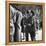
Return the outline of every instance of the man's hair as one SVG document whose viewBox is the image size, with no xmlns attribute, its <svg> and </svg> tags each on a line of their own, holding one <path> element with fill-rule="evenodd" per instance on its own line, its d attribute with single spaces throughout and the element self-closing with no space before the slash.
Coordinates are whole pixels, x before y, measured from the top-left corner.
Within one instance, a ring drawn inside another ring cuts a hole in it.
<svg viewBox="0 0 46 46">
<path fill-rule="evenodd" d="M 35 11 L 31 10 L 32 16 L 34 16 L 34 12 Z"/>
</svg>

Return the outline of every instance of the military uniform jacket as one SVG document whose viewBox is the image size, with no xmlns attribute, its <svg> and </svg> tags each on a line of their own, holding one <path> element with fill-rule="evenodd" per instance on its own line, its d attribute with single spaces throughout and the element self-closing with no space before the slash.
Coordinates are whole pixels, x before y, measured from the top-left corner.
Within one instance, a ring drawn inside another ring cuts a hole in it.
<svg viewBox="0 0 46 46">
<path fill-rule="evenodd" d="M 30 16 L 29 18 L 25 19 L 24 23 L 25 27 L 25 28 L 24 32 L 27 33 L 32 33 L 30 32 L 35 31 L 35 29 L 34 22 L 32 25 L 32 17 Z"/>
</svg>

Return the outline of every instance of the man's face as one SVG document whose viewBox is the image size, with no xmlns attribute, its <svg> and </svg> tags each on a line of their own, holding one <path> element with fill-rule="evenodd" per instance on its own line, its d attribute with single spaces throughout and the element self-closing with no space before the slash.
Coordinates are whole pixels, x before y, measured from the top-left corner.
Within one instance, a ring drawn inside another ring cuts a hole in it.
<svg viewBox="0 0 46 46">
<path fill-rule="evenodd" d="M 32 14 L 31 10 L 28 10 L 30 15 L 31 17 L 32 15 Z"/>
</svg>

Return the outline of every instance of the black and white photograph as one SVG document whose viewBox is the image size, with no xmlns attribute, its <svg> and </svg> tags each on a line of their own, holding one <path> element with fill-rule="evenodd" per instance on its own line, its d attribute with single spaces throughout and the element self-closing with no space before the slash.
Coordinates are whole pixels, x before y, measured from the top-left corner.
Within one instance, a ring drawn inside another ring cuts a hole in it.
<svg viewBox="0 0 46 46">
<path fill-rule="evenodd" d="M 26 42 L 31 41 L 35 41 L 42 40 L 42 26 L 43 28 L 42 21 L 42 16 L 43 10 L 41 5 L 25 5 L 21 4 L 23 5 L 20 4 L 10 3 L 10 35 L 9 33 L 10 38 L 9 36 L 10 42 L 19 42 L 28 41 Z"/>
</svg>

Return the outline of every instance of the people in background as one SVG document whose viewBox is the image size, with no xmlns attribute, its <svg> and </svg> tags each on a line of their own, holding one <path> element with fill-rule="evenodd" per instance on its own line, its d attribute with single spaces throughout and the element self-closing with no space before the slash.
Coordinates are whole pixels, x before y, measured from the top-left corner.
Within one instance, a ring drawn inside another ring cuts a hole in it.
<svg viewBox="0 0 46 46">
<path fill-rule="evenodd" d="M 23 12 L 21 10 L 17 9 L 17 7 L 10 6 L 10 41 L 18 42 L 24 40 L 24 35 L 26 39 L 26 41 L 29 41 L 29 33 L 30 35 L 31 42 L 32 41 L 36 40 L 35 39 L 35 33 L 38 29 L 38 16 L 36 16 L 35 12 L 34 14 L 35 9 L 34 12 L 31 8 L 30 10 L 28 9 L 25 10 L 25 8 Z M 42 26 L 42 22 L 40 22 L 40 28 Z M 22 38 L 22 34 L 20 33 L 23 33 L 23 40 Z M 36 10 L 37 15 L 38 13 L 38 11 Z M 39 12 L 39 14 L 40 14 L 40 13 Z"/>
<path fill-rule="evenodd" d="M 10 41 L 13 42 L 14 40 L 14 30 L 15 32 L 14 24 L 13 17 L 15 12 L 14 8 L 10 5 Z M 15 19 L 16 19 L 16 18 L 15 17 Z"/>
</svg>

